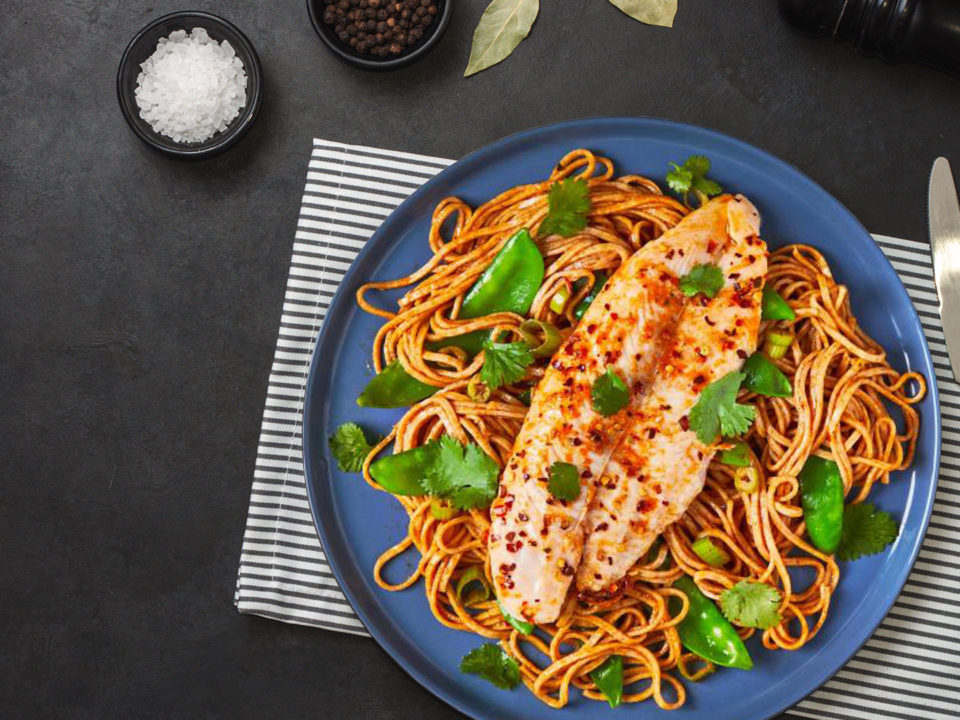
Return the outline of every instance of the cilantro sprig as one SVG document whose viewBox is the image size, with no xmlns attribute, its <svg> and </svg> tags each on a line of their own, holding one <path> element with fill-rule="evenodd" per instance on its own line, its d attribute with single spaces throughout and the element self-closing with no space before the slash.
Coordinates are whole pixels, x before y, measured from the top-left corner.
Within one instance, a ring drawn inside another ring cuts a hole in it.
<svg viewBox="0 0 960 720">
<path fill-rule="evenodd" d="M 606 372 L 594 381 L 591 391 L 592 406 L 594 410 L 605 417 L 612 416 L 629 404 L 629 390 L 626 384 L 612 368 L 608 366 Z"/>
<path fill-rule="evenodd" d="M 877 509 L 870 503 L 859 503 L 845 506 L 840 543 L 836 552 L 837 558 L 842 561 L 852 561 L 864 556 L 878 553 L 895 540 L 898 535 L 898 524 L 890 514 Z"/>
<path fill-rule="evenodd" d="M 480 380 L 491 390 L 520 381 L 525 377 L 527 367 L 533 363 L 535 358 L 527 344 L 522 342 L 499 343 L 487 339 L 483 345 L 484 355 L 484 363 L 480 371 Z"/>
<path fill-rule="evenodd" d="M 723 614 L 732 623 L 744 627 L 767 629 L 780 623 L 782 619 L 779 609 L 782 597 L 780 591 L 776 588 L 760 582 L 743 580 L 721 594 L 720 603 Z"/>
<path fill-rule="evenodd" d="M 543 236 L 555 234 L 565 237 L 572 236 L 587 226 L 587 215 L 591 208 L 588 183 L 584 179 L 567 178 L 554 183 L 551 187 L 548 194 L 548 213 L 539 228 L 538 235 Z"/>
<path fill-rule="evenodd" d="M 570 501 L 574 500 L 579 496 L 581 489 L 579 471 L 575 465 L 565 462 L 554 462 L 550 467 L 549 472 L 548 489 L 553 496 L 559 500 Z"/>
<path fill-rule="evenodd" d="M 487 680 L 502 689 L 511 689 L 520 683 L 520 675 L 518 663 L 507 654 L 498 643 L 485 643 L 467 653 L 461 660 L 460 669 L 461 673 L 474 674 Z"/>
<path fill-rule="evenodd" d="M 732 372 L 706 386 L 689 415 L 689 425 L 696 433 L 701 442 L 708 445 L 714 443 L 719 436 L 732 437 L 742 434 L 749 429 L 755 417 L 756 412 L 753 406 L 736 403 L 737 394 L 745 375 L 739 372 Z"/>
<path fill-rule="evenodd" d="M 436 450 L 424 469 L 425 473 L 423 480 L 424 488 L 428 493 L 446 500 L 455 507 L 462 510 L 489 506 L 496 494 L 498 487 L 498 465 L 477 444 L 469 443 L 464 446 L 452 437 L 445 435 L 436 441 Z"/>
<path fill-rule="evenodd" d="M 700 264 L 693 267 L 689 273 L 680 278 L 679 287 L 688 298 L 700 294 L 712 299 L 722 288 L 724 284 L 724 277 L 720 268 L 712 264 Z"/>
<path fill-rule="evenodd" d="M 711 167 L 711 162 L 706 156 L 695 155 L 687 158 L 681 166 L 672 162 L 668 164 L 674 168 L 666 174 L 667 184 L 673 191 L 683 196 L 684 202 L 689 205 L 688 199 L 691 192 L 695 195 L 701 204 L 711 197 L 722 193 L 721 185 L 706 177 Z"/>
<path fill-rule="evenodd" d="M 344 472 L 359 472 L 362 468 L 364 460 L 372 448 L 362 428 L 355 423 L 348 422 L 339 426 L 335 432 L 329 439 L 330 448 L 340 470 Z"/>
</svg>

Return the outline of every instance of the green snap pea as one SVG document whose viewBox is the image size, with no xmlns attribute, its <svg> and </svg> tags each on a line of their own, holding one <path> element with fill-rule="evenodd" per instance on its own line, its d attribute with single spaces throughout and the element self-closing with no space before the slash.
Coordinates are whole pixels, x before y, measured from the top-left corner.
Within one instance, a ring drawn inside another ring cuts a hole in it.
<svg viewBox="0 0 960 720">
<path fill-rule="evenodd" d="M 769 286 L 765 286 L 762 291 L 761 306 L 761 320 L 794 320 L 796 316 L 795 312 L 776 290 Z"/>
<path fill-rule="evenodd" d="M 535 627 L 533 623 L 521 620 L 508 613 L 503 607 L 501 603 L 497 600 L 497 606 L 507 623 L 523 635 L 529 635 L 534 631 Z"/>
<path fill-rule="evenodd" d="M 690 605 L 688 613 L 678 625 L 678 630 L 682 643 L 687 649 L 705 659 L 718 665 L 748 670 L 753 668 L 752 660 L 746 647 L 733 625 L 724 617 L 714 602 L 700 591 L 690 576 L 683 576 L 674 582 L 673 586 L 687 595 Z M 679 607 L 679 600 L 671 600 L 672 612 Z"/>
<path fill-rule="evenodd" d="M 745 375 L 742 386 L 746 390 L 770 397 L 791 397 L 793 393 L 791 382 L 776 365 L 761 353 L 757 352 L 750 356 L 744 364 L 742 371 Z"/>
<path fill-rule="evenodd" d="M 520 229 L 503 247 L 464 298 L 460 314 L 461 318 L 472 319 L 499 312 L 527 313 L 542 283 L 545 270 L 542 254 L 526 229 Z"/>
<path fill-rule="evenodd" d="M 542 254 L 526 229 L 522 229 L 508 240 L 468 292 L 461 307 L 459 318 L 472 319 L 499 312 L 510 312 L 526 315 L 543 281 L 545 269 Z M 419 381 L 408 373 L 396 360 L 369 382 L 356 402 L 363 407 L 389 408 L 409 406 L 434 394 L 439 388 Z M 428 344 L 428 350 L 451 346 L 460 347 L 472 356 L 479 353 L 489 332 L 480 330 Z"/>
<path fill-rule="evenodd" d="M 404 407 L 412 405 L 430 396 L 437 391 L 438 387 L 424 383 L 409 374 L 398 360 L 394 360 L 378 374 L 372 378 L 357 399 L 357 405 L 361 407 L 388 408 Z"/>
<path fill-rule="evenodd" d="M 623 658 L 617 654 L 609 657 L 600 665 L 588 674 L 600 691 L 606 698 L 611 708 L 617 707 L 622 700 L 623 684 Z"/>
<path fill-rule="evenodd" d="M 425 469 L 431 462 L 436 451 L 436 443 L 430 443 L 399 453 L 383 457 L 371 464 L 369 469 L 371 477 L 388 492 L 397 495 L 421 495 L 426 494 L 421 481 L 425 478 Z"/>
<path fill-rule="evenodd" d="M 745 467 L 750 466 L 749 449 L 746 443 L 742 442 L 737 442 L 730 448 L 722 450 L 719 454 L 718 458 L 720 463 L 735 467 Z"/>
<path fill-rule="evenodd" d="M 807 533 L 815 546 L 823 552 L 832 553 L 836 551 L 840 541 L 843 523 L 844 505 L 844 495 L 843 482 L 837 463 L 817 456 L 810 456 L 799 474 L 801 501 Z"/>
</svg>

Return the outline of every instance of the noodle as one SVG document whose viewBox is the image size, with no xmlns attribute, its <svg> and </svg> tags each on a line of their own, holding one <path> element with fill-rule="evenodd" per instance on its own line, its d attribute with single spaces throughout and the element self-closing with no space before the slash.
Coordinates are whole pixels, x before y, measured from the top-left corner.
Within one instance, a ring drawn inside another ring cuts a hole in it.
<svg viewBox="0 0 960 720">
<path fill-rule="evenodd" d="M 784 357 L 774 361 L 793 382 L 794 397 L 780 398 L 741 393 L 741 401 L 754 403 L 758 416 L 746 439 L 759 481 L 757 491 L 745 493 L 734 488 L 734 468 L 712 462 L 704 489 L 658 544 L 606 596 L 569 594 L 558 620 L 525 637 L 507 623 L 492 599 L 466 608 L 457 595 L 456 580 L 469 568 L 479 566 L 491 578 L 487 549 L 489 511 L 472 510 L 441 521 L 431 514 L 431 498 L 396 496 L 409 515 L 408 535 L 383 553 L 373 569 L 377 583 L 388 591 L 406 589 L 421 579 L 431 611 L 442 625 L 494 639 L 518 662 L 523 682 L 543 702 L 558 709 L 568 703 L 572 685 L 594 700 L 605 699 L 588 674 L 613 654 L 624 658 L 624 703 L 652 699 L 664 710 L 682 706 L 686 692 L 676 673 L 690 677 L 688 666 L 697 656 L 683 651 L 676 626 L 687 612 L 687 597 L 670 585 L 683 574 L 691 575 L 702 591 L 713 599 L 744 578 L 766 583 L 782 592 L 781 623 L 762 632 L 765 648 L 798 649 L 815 637 L 825 622 L 839 578 L 837 562 L 806 541 L 797 476 L 811 453 L 837 461 L 850 502 L 863 502 L 876 483 L 888 484 L 891 472 L 906 468 L 912 461 L 920 422 L 914 406 L 925 394 L 925 379 L 917 373 L 901 374 L 888 365 L 884 351 L 857 326 L 845 287 L 836 283 L 823 256 L 810 246 L 794 245 L 771 252 L 767 280 L 796 312 L 796 320 L 762 323 L 759 344 L 770 329 L 793 331 L 795 338 Z M 390 444 L 396 454 L 445 435 L 477 444 L 503 468 L 528 410 L 516 386 L 497 389 L 485 403 L 471 399 L 466 387 L 483 362 L 452 346 L 429 350 L 426 344 L 479 329 L 519 336 L 520 315 L 502 312 L 470 320 L 457 319 L 464 297 L 507 240 L 520 228 L 536 228 L 546 215 L 548 188 L 559 179 L 578 176 L 589 183 L 591 206 L 587 228 L 572 237 L 551 236 L 537 240 L 546 263 L 545 278 L 528 315 L 568 332 L 576 323 L 572 310 L 591 290 L 599 272 L 611 273 L 634 251 L 678 223 L 689 210 L 639 175 L 615 178 L 612 161 L 578 149 L 564 157 L 546 181 L 512 188 L 474 210 L 457 198 L 445 198 L 435 209 L 428 240 L 434 256 L 409 277 L 363 285 L 356 295 L 362 309 L 387 319 L 374 340 L 373 359 L 377 372 L 397 358 L 410 375 L 441 390 L 410 409 L 364 460 L 363 475 L 377 489 L 369 464 Z M 416 570 L 396 585 L 384 579 L 386 565 L 412 547 L 421 555 Z M 691 548 L 693 541 L 706 535 L 731 558 L 722 569 L 706 565 Z M 396 313 L 373 306 L 367 298 L 368 291 L 407 288 Z M 550 310 L 550 300 L 562 285 L 571 293 L 562 315 Z M 813 579 L 798 588 L 790 569 L 803 568 Z M 546 359 L 529 370 L 534 381 L 542 375 Z M 896 407 L 902 419 L 900 428 L 887 407 Z"/>
</svg>

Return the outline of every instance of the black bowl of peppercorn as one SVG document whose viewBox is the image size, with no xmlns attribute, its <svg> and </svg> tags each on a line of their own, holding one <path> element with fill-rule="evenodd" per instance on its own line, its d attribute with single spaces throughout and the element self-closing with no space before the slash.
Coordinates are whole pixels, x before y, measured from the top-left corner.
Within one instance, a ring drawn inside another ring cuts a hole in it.
<svg viewBox="0 0 960 720">
<path fill-rule="evenodd" d="M 307 0 L 308 11 L 314 28 L 321 39 L 341 60 L 355 67 L 375 71 L 393 70 L 408 65 L 423 56 L 438 42 L 448 23 L 452 10 L 453 0 Z"/>
</svg>

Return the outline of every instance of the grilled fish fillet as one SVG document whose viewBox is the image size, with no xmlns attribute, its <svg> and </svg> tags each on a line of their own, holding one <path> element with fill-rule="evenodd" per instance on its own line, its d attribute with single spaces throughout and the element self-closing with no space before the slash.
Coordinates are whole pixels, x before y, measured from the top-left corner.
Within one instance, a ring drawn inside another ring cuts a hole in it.
<svg viewBox="0 0 960 720">
<path fill-rule="evenodd" d="M 764 255 L 762 244 L 756 236 L 758 221 L 755 209 L 744 199 L 724 195 L 691 214 L 678 225 L 631 256 L 611 278 L 555 356 L 533 394 L 531 406 L 501 479 L 499 495 L 492 505 L 489 550 L 496 594 L 504 609 L 513 616 L 540 623 L 553 622 L 560 613 L 570 585 L 579 569 L 595 494 L 607 490 L 603 478 L 621 440 L 647 421 L 643 402 L 661 370 L 667 349 L 675 347 L 678 330 L 693 301 L 679 289 L 679 280 L 698 264 L 717 262 L 738 236 L 755 238 L 757 255 Z M 612 417 L 603 417 L 592 409 L 591 387 L 607 367 L 612 367 L 631 389 L 631 404 Z M 547 489 L 552 463 L 569 462 L 579 468 L 582 490 L 574 501 L 556 500 Z M 626 514 L 615 522 L 630 523 Z"/>
<path fill-rule="evenodd" d="M 727 282 L 714 298 L 706 302 L 689 302 L 682 312 L 673 341 L 661 357 L 652 383 L 640 402 L 631 430 L 624 436 L 611 457 L 594 496 L 585 523 L 587 539 L 576 582 L 579 590 L 599 591 L 619 580 L 647 551 L 657 536 L 669 525 L 681 517 L 702 489 L 714 449 L 701 443 L 694 431 L 689 428 L 688 416 L 704 387 L 741 367 L 745 359 L 756 350 L 761 310 L 761 290 L 767 267 L 766 247 L 757 235 L 758 226 L 748 222 L 741 228 L 733 227 L 728 242 L 719 249 L 716 261 Z"/>
</svg>

